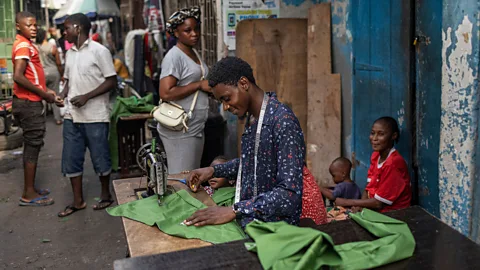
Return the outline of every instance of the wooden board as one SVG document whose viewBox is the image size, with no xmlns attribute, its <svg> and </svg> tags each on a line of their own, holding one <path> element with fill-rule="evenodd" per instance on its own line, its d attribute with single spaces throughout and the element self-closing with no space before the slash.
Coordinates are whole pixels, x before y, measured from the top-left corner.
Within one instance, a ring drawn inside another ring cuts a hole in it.
<svg viewBox="0 0 480 270">
<path fill-rule="evenodd" d="M 320 186 L 330 186 L 334 185 L 333 181 L 328 169 L 332 161 L 341 155 L 341 105 L 340 96 L 341 86 L 340 74 L 332 74 L 308 81 L 309 98 L 308 103 L 308 122 L 307 161 L 307 165 Z"/>
<path fill-rule="evenodd" d="M 307 118 L 307 43 L 307 19 L 257 19 L 255 20 L 244 20 L 239 23 L 236 29 L 236 56 L 248 62 L 252 67 L 257 85 L 265 91 L 272 91 L 276 92 L 279 100 L 291 108 L 297 117 L 306 136 Z M 240 144 L 240 139 L 244 126 L 245 121 L 239 121 L 238 131 Z"/>
<path fill-rule="evenodd" d="M 331 74 L 331 9 L 330 2 L 313 6 L 309 11 L 308 26 L 308 46 L 307 50 L 308 74 L 308 84 L 307 88 L 308 98 L 307 159 L 307 164 L 319 185 L 324 186 L 329 186 L 333 185 L 329 171 L 329 166 L 333 160 L 341 155 L 341 83 L 339 74 Z"/>
<path fill-rule="evenodd" d="M 207 246 L 212 244 L 196 239 L 185 239 L 168 235 L 164 233 L 154 226 L 149 226 L 139 222 L 121 217 L 126 236 L 130 256 L 132 257 L 156 254 Z M 134 189 L 142 188 L 146 187 L 146 177 L 142 178 L 135 178 L 116 180 L 113 181 L 113 186 L 118 204 L 122 204 L 128 202 L 136 200 Z M 184 189 L 190 191 L 191 195 L 204 203 L 206 206 L 214 206 L 215 204 L 208 194 L 203 190 L 193 193 L 189 190 L 187 186 L 177 181 L 168 181 L 168 184 L 172 186 L 177 190 Z M 185 178 L 185 176 L 179 175 L 171 175 L 171 177 L 180 178 Z"/>
</svg>

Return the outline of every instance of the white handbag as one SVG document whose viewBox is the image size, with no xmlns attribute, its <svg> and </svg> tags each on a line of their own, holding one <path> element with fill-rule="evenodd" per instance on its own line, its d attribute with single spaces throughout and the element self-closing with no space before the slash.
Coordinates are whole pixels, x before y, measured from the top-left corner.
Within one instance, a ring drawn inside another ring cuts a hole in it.
<svg viewBox="0 0 480 270">
<path fill-rule="evenodd" d="M 183 131 L 184 133 L 188 131 L 188 122 L 193 116 L 193 111 L 195 107 L 198 96 L 200 90 L 197 90 L 193 99 L 192 103 L 188 112 L 184 110 L 184 108 L 178 104 L 172 101 L 168 102 L 160 100 L 160 104 L 153 109 L 151 113 L 156 120 L 164 127 L 171 130 L 176 131 Z M 202 71 L 202 76 L 201 80 L 204 80 L 205 72 L 201 58 L 196 50 L 194 49 L 196 55 L 200 62 L 200 66 Z"/>
</svg>

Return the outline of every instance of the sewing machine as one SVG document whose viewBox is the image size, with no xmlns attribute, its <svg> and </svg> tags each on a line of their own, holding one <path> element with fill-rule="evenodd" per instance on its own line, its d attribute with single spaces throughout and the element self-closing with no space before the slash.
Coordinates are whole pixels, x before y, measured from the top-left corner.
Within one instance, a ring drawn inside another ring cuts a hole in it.
<svg viewBox="0 0 480 270">
<path fill-rule="evenodd" d="M 161 204 L 163 196 L 168 195 L 167 182 L 168 177 L 167 158 L 166 153 L 162 145 L 157 143 L 157 136 L 155 136 L 156 127 L 155 123 L 147 125 L 152 132 L 153 137 L 152 142 L 144 145 L 136 152 L 137 163 L 142 170 L 146 173 L 147 179 L 147 190 L 141 196 L 145 198 L 156 194 L 158 197 L 158 203 Z"/>
</svg>

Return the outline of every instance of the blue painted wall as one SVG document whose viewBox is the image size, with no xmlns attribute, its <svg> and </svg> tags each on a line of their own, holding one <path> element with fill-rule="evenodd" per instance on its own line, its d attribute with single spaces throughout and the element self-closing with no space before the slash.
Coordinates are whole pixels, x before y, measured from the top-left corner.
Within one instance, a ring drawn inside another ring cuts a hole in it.
<svg viewBox="0 0 480 270">
<path fill-rule="evenodd" d="M 472 221 L 472 212 L 475 176 L 475 162 L 478 139 L 478 116 L 479 104 L 478 93 L 479 43 L 477 19 L 478 13 L 478 0 L 443 0 L 443 11 L 442 34 L 443 41 L 442 54 L 442 85 L 441 108 L 440 143 L 439 156 L 439 187 L 440 213 L 441 219 L 461 232 L 466 235 L 471 235 Z"/>
</svg>

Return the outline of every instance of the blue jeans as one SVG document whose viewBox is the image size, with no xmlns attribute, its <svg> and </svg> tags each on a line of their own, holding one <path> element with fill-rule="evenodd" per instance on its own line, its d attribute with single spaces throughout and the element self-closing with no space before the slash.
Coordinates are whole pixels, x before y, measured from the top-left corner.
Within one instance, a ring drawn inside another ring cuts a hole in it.
<svg viewBox="0 0 480 270">
<path fill-rule="evenodd" d="M 85 158 L 85 153 L 87 146 L 90 152 L 92 162 L 96 173 L 100 176 L 105 176 L 111 174 L 111 163 L 108 139 L 109 131 L 109 123 L 73 123 L 73 121 L 69 119 L 65 119 L 63 126 L 63 142 L 62 165 L 62 173 L 68 177 L 75 177 L 83 174 L 83 166 Z"/>
</svg>

